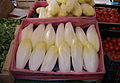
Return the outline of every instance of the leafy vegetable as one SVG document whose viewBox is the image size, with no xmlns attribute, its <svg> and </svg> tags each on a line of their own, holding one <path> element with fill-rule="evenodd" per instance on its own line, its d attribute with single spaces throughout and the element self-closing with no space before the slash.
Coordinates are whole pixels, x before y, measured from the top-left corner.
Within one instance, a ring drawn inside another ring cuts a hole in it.
<svg viewBox="0 0 120 83">
<path fill-rule="evenodd" d="M 11 41 L 14 39 L 14 34 L 16 25 L 20 24 L 21 22 L 21 20 L 6 19 L 5 19 L 4 18 L 0 19 L 0 72 L 1 72 L 5 59 L 9 49 Z"/>
</svg>

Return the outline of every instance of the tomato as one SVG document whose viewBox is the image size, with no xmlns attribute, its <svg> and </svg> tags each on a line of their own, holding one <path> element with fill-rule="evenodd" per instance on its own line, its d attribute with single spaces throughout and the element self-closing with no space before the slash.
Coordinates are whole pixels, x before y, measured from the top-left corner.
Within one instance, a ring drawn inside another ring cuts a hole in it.
<svg viewBox="0 0 120 83">
<path fill-rule="evenodd" d="M 107 44 L 106 43 L 105 48 L 109 48 L 109 44 Z"/>
<path fill-rule="evenodd" d="M 118 38 L 117 40 L 118 44 L 120 42 L 120 38 Z"/>
<path fill-rule="evenodd" d="M 110 45 L 109 50 L 113 51 L 111 50 L 114 50 L 113 46 L 111 46 Z"/>
<path fill-rule="evenodd" d="M 119 49 L 118 45 L 115 49 L 117 52 Z"/>
<path fill-rule="evenodd" d="M 110 40 L 113 42 L 111 43 L 116 43 L 118 41 L 115 39 Z"/>
<path fill-rule="evenodd" d="M 112 12 L 117 12 L 117 9 L 111 9 Z"/>
<path fill-rule="evenodd" d="M 111 41 L 111 38 L 109 37 L 108 36 L 106 40 L 109 42 Z"/>
</svg>

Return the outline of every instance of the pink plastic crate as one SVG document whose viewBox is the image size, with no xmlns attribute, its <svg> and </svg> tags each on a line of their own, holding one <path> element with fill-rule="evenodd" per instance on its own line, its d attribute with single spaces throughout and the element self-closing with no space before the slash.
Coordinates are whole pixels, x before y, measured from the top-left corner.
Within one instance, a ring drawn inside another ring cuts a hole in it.
<svg viewBox="0 0 120 83">
<path fill-rule="evenodd" d="M 10 70 L 13 75 L 16 79 L 20 79 L 37 80 L 76 80 L 93 79 L 102 79 L 105 73 L 104 62 L 103 51 L 102 46 L 101 39 L 99 31 L 98 24 L 96 20 L 90 20 L 90 19 L 88 20 L 80 18 L 70 18 L 72 19 L 68 18 L 59 19 L 53 18 L 55 19 L 39 19 L 35 20 L 27 19 L 23 20 L 18 31 L 18 33 L 15 37 L 14 47 L 12 51 L 12 60 L 10 68 Z M 68 23 L 66 22 L 70 22 L 72 23 L 74 27 L 82 27 L 84 29 L 92 24 L 94 24 L 96 26 L 96 30 L 98 34 L 100 42 L 99 60 L 100 62 L 99 61 L 99 66 L 97 70 L 97 72 L 84 72 L 86 71 L 82 72 L 52 72 L 54 71 L 50 72 L 37 71 L 33 71 L 26 69 L 17 69 L 16 66 L 16 54 L 20 41 L 21 33 L 22 29 L 23 29 L 28 25 L 31 23 L 35 24 L 34 25 L 34 28 L 38 26 L 40 24 L 47 24 L 51 23 L 55 29 L 56 27 L 57 29 L 58 24 L 63 23 Z"/>
<path fill-rule="evenodd" d="M 41 7 L 46 7 L 48 5 L 46 1 L 38 1 L 34 2 L 34 3 L 31 7 L 27 16 L 27 18 L 39 19 L 45 19 L 43 18 L 34 18 L 33 15 L 34 13 L 35 15 L 36 8 Z M 94 16 L 88 16 L 74 17 L 69 17 L 72 18 L 84 18 L 87 19 L 85 18 L 90 19 L 96 19 L 96 15 Z M 64 18 L 62 17 L 52 17 L 50 18 L 55 18 L 59 19 L 60 18 Z M 66 18 L 68 17 L 63 17 Z"/>
</svg>

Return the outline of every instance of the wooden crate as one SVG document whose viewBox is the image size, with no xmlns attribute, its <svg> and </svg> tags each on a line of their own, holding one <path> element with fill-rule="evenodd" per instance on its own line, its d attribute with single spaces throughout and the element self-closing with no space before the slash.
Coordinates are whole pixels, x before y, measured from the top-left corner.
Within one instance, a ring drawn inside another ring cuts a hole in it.
<svg viewBox="0 0 120 83">
<path fill-rule="evenodd" d="M 13 50 L 12 52 L 13 48 L 14 40 L 12 40 L 8 53 L 4 64 L 3 67 L 2 72 L 0 74 L 0 83 L 14 83 L 15 79 L 14 78 L 10 72 L 9 70 L 12 58 L 12 54 Z M 15 35 L 19 34 L 18 33 L 19 26 L 17 26 L 14 36 Z"/>
<path fill-rule="evenodd" d="M 47 1 L 45 0 L 16 0 L 17 6 L 19 8 L 27 8 L 31 7 L 34 2 L 37 1 Z"/>
<path fill-rule="evenodd" d="M 13 83 L 14 82 L 14 78 L 10 72 L 9 71 L 10 64 L 12 59 L 10 58 L 12 58 L 11 55 L 12 54 L 11 51 L 13 47 L 14 39 L 11 43 L 10 48 L 5 61 L 2 71 L 0 74 L 0 83 Z"/>
</svg>

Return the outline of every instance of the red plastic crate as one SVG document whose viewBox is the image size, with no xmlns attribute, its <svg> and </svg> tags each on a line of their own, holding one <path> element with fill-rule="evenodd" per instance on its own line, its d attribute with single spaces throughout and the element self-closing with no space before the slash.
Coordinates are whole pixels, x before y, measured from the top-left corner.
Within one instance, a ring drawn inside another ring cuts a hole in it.
<svg viewBox="0 0 120 83">
<path fill-rule="evenodd" d="M 101 39 L 99 31 L 98 24 L 96 20 L 90 20 L 89 18 L 89 20 L 78 18 L 67 18 L 59 19 L 53 18 L 55 19 L 34 19 L 36 20 L 27 19 L 23 20 L 18 31 L 18 33 L 15 38 L 15 41 L 13 47 L 14 45 L 12 52 L 12 60 L 10 68 L 10 70 L 13 75 L 16 79 L 20 79 L 37 80 L 76 80 L 93 79 L 102 79 L 105 73 L 104 62 L 103 51 L 102 46 Z M 36 27 L 40 24 L 47 24 L 51 23 L 55 29 L 57 27 L 59 23 L 68 23 L 66 22 L 70 22 L 72 23 L 74 27 L 82 27 L 84 29 L 92 24 L 94 24 L 96 26 L 96 30 L 98 34 L 100 43 L 100 50 L 98 54 L 99 56 L 99 66 L 97 72 L 84 72 L 86 71 L 82 72 L 52 72 L 54 71 L 50 72 L 38 71 L 33 71 L 26 69 L 17 69 L 16 66 L 16 54 L 20 41 L 20 37 L 22 29 L 28 25 L 28 24 L 33 23 L 34 25 L 34 27 Z"/>
<path fill-rule="evenodd" d="M 46 7 L 48 5 L 46 1 L 38 1 L 34 2 L 34 3 L 30 8 L 29 12 L 27 16 L 27 18 L 32 18 L 33 15 L 35 13 L 36 9 L 36 8 L 41 7 Z M 90 19 L 96 19 L 96 15 L 94 16 L 86 16 L 74 17 L 71 18 L 84 18 L 87 19 L 85 18 Z M 60 18 L 64 18 L 62 17 L 49 17 L 51 18 L 55 18 L 59 19 Z M 44 19 L 45 18 L 41 18 L 39 19 Z M 33 19 L 37 19 L 35 18 L 33 18 Z M 63 17 L 66 18 L 67 18 L 67 17 Z M 71 16 L 67 16 L 69 17 Z M 40 18 L 37 18 L 38 19 Z"/>
</svg>

